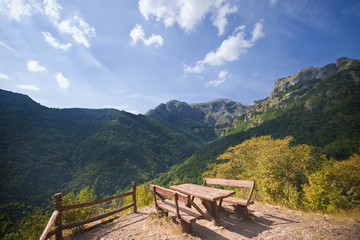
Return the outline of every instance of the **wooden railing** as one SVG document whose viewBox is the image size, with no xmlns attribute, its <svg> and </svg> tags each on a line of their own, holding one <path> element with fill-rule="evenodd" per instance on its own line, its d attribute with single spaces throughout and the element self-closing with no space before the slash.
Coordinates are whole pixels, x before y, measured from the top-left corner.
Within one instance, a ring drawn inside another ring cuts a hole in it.
<svg viewBox="0 0 360 240">
<path fill-rule="evenodd" d="M 99 200 L 67 206 L 62 206 L 62 194 L 58 193 L 54 195 L 55 201 L 55 210 L 52 215 L 45 228 L 39 240 L 44 240 L 51 237 L 51 236 L 55 235 L 56 240 L 62 240 L 62 230 L 68 229 L 90 223 L 110 216 L 114 214 L 118 213 L 127 209 L 133 207 L 133 212 L 135 213 L 137 212 L 136 197 L 136 183 L 132 181 L 132 191 L 118 195 L 106 198 Z M 116 199 L 122 198 L 128 196 L 132 196 L 133 203 L 110 212 L 88 219 L 73 223 L 65 225 L 62 224 L 62 213 L 69 210 L 87 207 Z M 55 228 L 51 229 L 54 224 L 55 224 Z"/>
</svg>

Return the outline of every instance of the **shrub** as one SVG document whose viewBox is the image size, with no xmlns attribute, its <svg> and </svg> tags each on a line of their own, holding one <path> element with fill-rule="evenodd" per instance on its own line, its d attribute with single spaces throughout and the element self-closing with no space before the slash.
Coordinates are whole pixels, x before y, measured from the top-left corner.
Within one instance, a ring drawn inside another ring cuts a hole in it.
<svg viewBox="0 0 360 240">
<path fill-rule="evenodd" d="M 314 211 L 333 212 L 343 209 L 349 209 L 360 206 L 360 155 L 355 154 L 347 160 L 339 162 L 335 162 L 332 164 L 324 166 L 321 170 L 315 172 L 309 175 L 309 183 L 304 186 L 304 203 L 306 207 Z"/>
<path fill-rule="evenodd" d="M 63 196 L 63 204 L 64 206 L 68 205 L 72 205 L 92 201 L 96 199 L 95 190 L 94 192 L 94 187 L 86 187 L 81 190 L 80 191 L 79 193 L 75 194 L 71 192 Z M 89 206 L 91 207 L 80 208 L 67 211 L 63 213 L 63 223 L 66 224 L 72 223 L 87 219 L 91 217 L 95 212 L 95 206 Z M 81 231 L 84 227 L 84 225 L 81 226 L 77 227 L 75 227 L 72 231 L 73 233 Z"/>
<path fill-rule="evenodd" d="M 234 147 L 229 148 L 225 153 L 221 155 L 218 159 L 224 161 L 220 163 L 209 165 L 210 170 L 204 173 L 205 176 L 234 179 L 256 180 L 255 196 L 259 200 L 272 203 L 279 203 L 292 208 L 302 208 L 302 185 L 307 183 L 307 174 L 318 168 L 322 162 L 326 161 L 326 157 L 317 154 L 313 148 L 307 145 L 303 145 L 291 146 L 292 137 L 286 137 L 283 139 L 273 139 L 269 136 L 263 136 L 250 139 Z"/>
</svg>

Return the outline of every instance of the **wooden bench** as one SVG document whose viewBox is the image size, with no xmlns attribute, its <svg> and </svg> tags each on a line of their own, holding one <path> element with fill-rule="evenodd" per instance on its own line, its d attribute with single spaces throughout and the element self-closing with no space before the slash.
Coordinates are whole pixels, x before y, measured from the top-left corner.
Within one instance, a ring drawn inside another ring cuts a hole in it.
<svg viewBox="0 0 360 240">
<path fill-rule="evenodd" d="M 157 211 L 161 211 L 166 210 L 175 214 L 177 222 L 179 223 L 179 227 L 182 232 L 189 233 L 193 232 L 192 223 L 203 216 L 196 211 L 186 206 L 190 206 L 190 201 L 191 201 L 189 196 L 175 191 L 151 184 L 150 187 L 151 191 L 153 191 L 154 200 L 154 204 Z M 185 203 L 185 206 L 179 206 L 179 202 Z M 174 201 L 166 199 L 165 197 L 169 198 L 174 199 Z M 161 199 L 157 201 L 157 195 Z"/>
<path fill-rule="evenodd" d="M 216 188 L 216 185 L 226 186 L 239 187 L 241 188 L 241 198 L 235 197 L 228 197 L 223 199 L 224 202 L 226 202 L 230 203 L 234 205 L 234 213 L 236 217 L 241 218 L 246 218 L 250 215 L 247 208 L 250 204 L 254 204 L 254 201 L 251 200 L 255 185 L 255 181 L 240 180 L 220 179 L 209 178 L 205 178 L 203 185 L 211 185 Z M 245 194 L 245 188 L 249 188 L 250 189 L 246 198 Z"/>
</svg>

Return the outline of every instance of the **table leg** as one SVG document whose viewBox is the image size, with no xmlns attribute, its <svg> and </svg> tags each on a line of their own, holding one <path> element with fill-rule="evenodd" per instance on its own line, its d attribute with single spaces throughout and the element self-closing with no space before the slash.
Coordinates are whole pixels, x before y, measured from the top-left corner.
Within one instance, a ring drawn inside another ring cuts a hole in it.
<svg viewBox="0 0 360 240">
<path fill-rule="evenodd" d="M 213 225 L 217 226 L 221 226 L 219 212 L 218 207 L 216 201 L 214 201 L 202 200 L 202 203 L 209 213 L 211 215 L 212 219 Z"/>
</svg>

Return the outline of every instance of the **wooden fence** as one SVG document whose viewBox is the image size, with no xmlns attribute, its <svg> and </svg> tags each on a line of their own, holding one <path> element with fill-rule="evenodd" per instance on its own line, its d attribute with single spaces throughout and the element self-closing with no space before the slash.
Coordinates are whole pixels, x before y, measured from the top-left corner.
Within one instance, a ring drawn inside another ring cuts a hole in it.
<svg viewBox="0 0 360 240">
<path fill-rule="evenodd" d="M 61 193 L 54 194 L 55 202 L 55 210 L 52 215 L 45 228 L 39 240 L 44 240 L 51 237 L 55 234 L 56 240 L 62 240 L 62 230 L 68 229 L 79 226 L 99 220 L 120 212 L 132 207 L 135 214 L 137 212 L 136 197 L 136 183 L 132 181 L 132 191 L 118 195 L 106 198 L 99 200 L 67 206 L 62 206 L 62 197 Z M 110 212 L 88 219 L 73 223 L 65 225 L 62 224 L 62 213 L 69 210 L 87 207 L 116 199 L 122 198 L 127 196 L 131 196 L 132 194 L 133 203 Z M 54 224 L 55 224 L 55 228 L 51 229 Z"/>
</svg>

